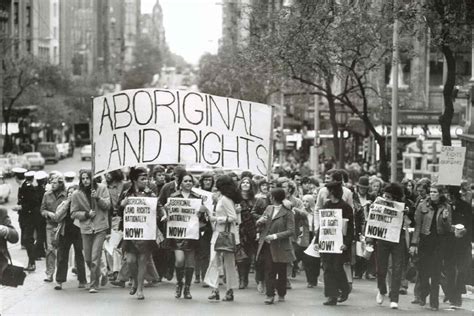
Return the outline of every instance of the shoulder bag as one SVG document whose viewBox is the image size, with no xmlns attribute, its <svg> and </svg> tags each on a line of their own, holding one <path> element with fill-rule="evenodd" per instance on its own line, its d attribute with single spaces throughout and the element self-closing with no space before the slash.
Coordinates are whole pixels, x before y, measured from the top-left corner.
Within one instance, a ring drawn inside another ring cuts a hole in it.
<svg viewBox="0 0 474 316">
<path fill-rule="evenodd" d="M 8 254 L 9 259 L 10 263 L 7 266 L 3 272 L 2 277 L 0 284 L 4 285 L 5 286 L 16 287 L 20 285 L 23 285 L 26 277 L 26 274 L 23 267 L 13 265 L 12 262 L 10 255 Z"/>
<path fill-rule="evenodd" d="M 230 227 L 231 223 L 228 222 L 228 218 L 227 217 L 225 224 L 225 229 L 223 232 L 219 232 L 219 233 L 214 246 L 214 250 L 217 252 L 222 252 L 235 253 L 236 249 L 236 243 L 234 234 L 230 231 Z"/>
</svg>

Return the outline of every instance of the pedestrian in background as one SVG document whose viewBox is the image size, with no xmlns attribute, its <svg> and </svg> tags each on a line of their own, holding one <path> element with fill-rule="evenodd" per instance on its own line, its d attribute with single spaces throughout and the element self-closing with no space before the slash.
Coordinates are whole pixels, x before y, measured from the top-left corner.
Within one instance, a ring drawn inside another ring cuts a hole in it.
<svg viewBox="0 0 474 316">
<path fill-rule="evenodd" d="M 98 293 L 101 270 L 100 272 L 102 250 L 109 226 L 108 219 L 108 213 L 110 206 L 110 197 L 106 186 L 102 184 L 93 183 L 92 175 L 90 170 L 81 170 L 79 173 L 79 189 L 72 195 L 71 202 L 71 218 L 79 220 L 83 243 L 85 261 L 90 270 L 90 280 L 89 293 Z"/>
</svg>

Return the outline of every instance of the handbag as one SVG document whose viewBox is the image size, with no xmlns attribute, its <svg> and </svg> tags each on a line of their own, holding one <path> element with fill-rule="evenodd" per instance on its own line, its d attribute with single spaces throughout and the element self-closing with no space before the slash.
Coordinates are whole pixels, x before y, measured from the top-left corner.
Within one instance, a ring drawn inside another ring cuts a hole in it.
<svg viewBox="0 0 474 316">
<path fill-rule="evenodd" d="M 4 285 L 5 286 L 16 287 L 24 284 L 24 281 L 26 277 L 26 274 L 23 267 L 13 265 L 12 261 L 10 256 L 8 255 L 10 262 L 7 266 L 3 272 L 2 277 L 0 284 Z"/>
<path fill-rule="evenodd" d="M 226 224 L 225 229 L 223 232 L 219 232 L 219 233 L 214 246 L 214 250 L 217 252 L 222 252 L 235 253 L 236 249 L 236 243 L 234 234 L 230 231 L 230 224 L 226 218 Z"/>
</svg>

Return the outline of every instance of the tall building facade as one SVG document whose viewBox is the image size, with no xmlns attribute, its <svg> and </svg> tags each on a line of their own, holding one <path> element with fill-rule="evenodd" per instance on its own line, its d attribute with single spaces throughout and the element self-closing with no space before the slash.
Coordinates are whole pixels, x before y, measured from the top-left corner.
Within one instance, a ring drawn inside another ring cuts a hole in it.
<svg viewBox="0 0 474 316">
<path fill-rule="evenodd" d="M 15 58 L 19 58 L 24 55 L 29 54 L 33 55 L 53 64 L 59 64 L 59 0 L 46 0 L 42 1 L 24 0 L 12 0 L 10 10 L 10 27 L 9 31 L 10 51 L 11 56 Z"/>
</svg>

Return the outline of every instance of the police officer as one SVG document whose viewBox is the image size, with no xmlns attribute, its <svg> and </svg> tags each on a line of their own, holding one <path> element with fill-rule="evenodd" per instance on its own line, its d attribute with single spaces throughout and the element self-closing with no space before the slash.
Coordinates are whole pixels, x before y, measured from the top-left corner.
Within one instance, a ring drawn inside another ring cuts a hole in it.
<svg viewBox="0 0 474 316">
<path fill-rule="evenodd" d="M 23 183 L 25 180 L 25 174 L 27 171 L 26 169 L 18 167 L 11 169 L 15 176 L 15 181 L 17 182 L 19 189 L 18 188 L 17 200 L 17 204 L 19 204 L 12 209 L 17 212 L 18 212 L 18 220 L 21 233 L 21 246 L 24 247 L 24 234 L 23 229 L 24 227 L 23 222 L 23 218 L 22 214 L 20 201 L 21 191 L 21 187 Z"/>
<path fill-rule="evenodd" d="M 46 254 L 45 255 L 46 244 L 46 222 L 45 218 L 41 215 L 40 210 L 42 199 L 46 189 L 45 190 L 48 179 L 48 173 L 42 170 L 35 173 L 35 179 L 37 184 L 36 188 L 36 192 L 35 209 L 37 210 L 35 213 L 37 217 L 35 221 L 35 228 L 37 237 L 36 240 L 36 253 L 37 257 L 45 258 Z"/>
<path fill-rule="evenodd" d="M 19 212 L 19 219 L 21 215 L 22 229 L 22 236 L 28 257 L 28 264 L 25 270 L 30 271 L 36 271 L 35 261 L 36 257 L 35 252 L 35 238 L 34 234 L 35 230 L 35 220 L 37 216 L 35 212 L 35 205 L 36 191 L 33 183 L 35 172 L 33 171 L 29 171 L 24 174 L 25 179 L 20 188 L 19 189 L 18 204 L 22 206 Z"/>
</svg>

